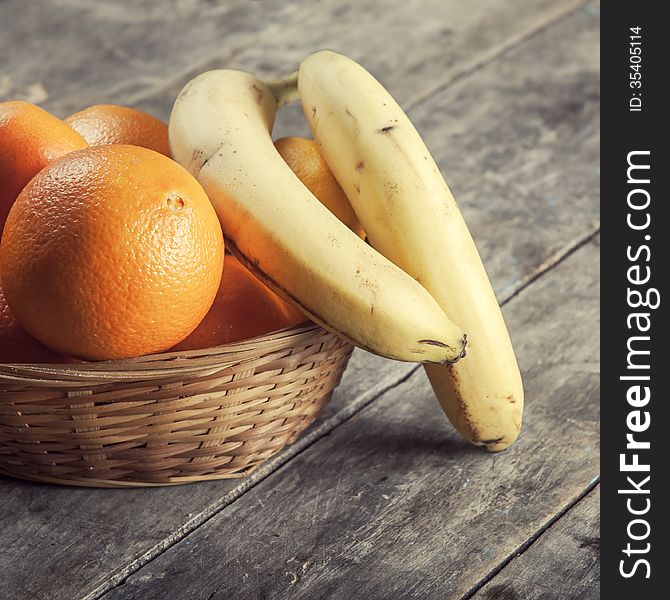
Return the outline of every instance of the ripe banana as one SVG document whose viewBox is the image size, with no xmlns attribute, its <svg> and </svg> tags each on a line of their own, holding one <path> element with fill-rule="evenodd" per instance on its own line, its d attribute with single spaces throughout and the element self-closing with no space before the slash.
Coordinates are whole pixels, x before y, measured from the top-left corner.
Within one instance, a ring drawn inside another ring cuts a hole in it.
<svg viewBox="0 0 670 600">
<path fill-rule="evenodd" d="M 315 321 L 355 344 L 385 357 L 414 362 L 451 363 L 464 354 L 465 338 L 460 329 L 452 323 L 430 294 L 413 279 L 368 245 L 342 223 L 309 192 L 283 160 L 273 145 L 271 133 L 277 108 L 295 93 L 295 78 L 267 85 L 244 71 L 218 70 L 202 74 L 186 85 L 177 98 L 169 121 L 169 139 L 173 157 L 190 171 L 203 186 L 218 213 L 229 248 L 245 264 L 281 295 L 296 304 Z"/>
<path fill-rule="evenodd" d="M 498 304 L 476 247 L 454 199 L 437 166 L 412 123 L 384 87 L 356 62 L 332 51 L 321 51 L 308 56 L 299 67 L 298 89 L 306 118 L 327 162 L 349 199 L 373 246 L 423 285 L 451 317 L 469 333 L 467 359 L 451 366 L 425 365 L 431 384 L 448 418 L 467 440 L 490 451 L 503 450 L 516 439 L 521 426 L 523 403 L 523 387 L 513 348 Z"/>
</svg>

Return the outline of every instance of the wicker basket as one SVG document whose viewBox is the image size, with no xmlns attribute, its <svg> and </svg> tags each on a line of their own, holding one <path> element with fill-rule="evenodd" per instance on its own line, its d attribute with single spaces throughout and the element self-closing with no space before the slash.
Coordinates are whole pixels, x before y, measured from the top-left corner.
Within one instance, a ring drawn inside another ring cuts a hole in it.
<svg viewBox="0 0 670 600">
<path fill-rule="evenodd" d="M 341 378 L 353 347 L 319 327 L 312 324 L 285 330 L 243 342 L 200 351 L 161 354 L 129 360 L 77 365 L 0 365 L 0 473 L 25 479 L 64 484 L 100 487 L 156 486 L 243 476 L 298 437 L 325 405 Z"/>
</svg>

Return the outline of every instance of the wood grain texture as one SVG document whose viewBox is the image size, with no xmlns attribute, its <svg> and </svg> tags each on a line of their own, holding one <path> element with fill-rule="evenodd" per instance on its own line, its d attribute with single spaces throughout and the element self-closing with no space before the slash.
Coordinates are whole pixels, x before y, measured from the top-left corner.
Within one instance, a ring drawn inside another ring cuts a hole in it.
<svg viewBox="0 0 670 600">
<path fill-rule="evenodd" d="M 600 534 L 599 522 L 600 488 L 598 487 L 565 515 L 524 552 L 516 557 L 491 581 L 471 597 L 475 600 L 552 600 L 569 585 L 570 598 L 585 600 L 600 599 L 600 564 L 599 560 Z"/>
<path fill-rule="evenodd" d="M 86 3 L 82 0 L 50 0 L 59 12 L 57 18 L 36 10 L 33 3 L 5 2 L 0 10 L 14 10 L 14 25 L 3 19 L 0 48 L 7 59 L 0 82 L 0 98 L 31 88 L 39 96 L 39 85 L 47 91 L 46 106 L 64 114 L 89 102 L 124 101 L 133 93 L 141 105 L 165 117 L 177 90 L 199 66 L 254 66 L 268 75 L 281 68 L 293 51 L 297 57 L 351 31 L 338 48 L 360 58 L 406 105 L 445 173 L 473 229 L 499 297 L 508 297 L 594 231 L 597 212 L 597 75 L 596 16 L 589 8 L 537 35 L 498 61 L 479 69 L 493 56 L 576 6 L 574 2 L 525 1 L 511 5 L 492 0 L 474 4 L 432 2 L 423 13 L 399 4 L 377 13 L 365 7 L 376 3 L 319 2 L 298 8 L 274 6 L 252 14 L 254 3 L 174 2 L 177 11 L 151 9 L 152 2 L 111 8 L 111 3 Z M 294 456 L 289 452 L 254 479 L 194 486 L 180 489 L 105 491 L 64 489 L 0 479 L 0 499 L 4 506 L 0 537 L 0 598 L 56 598 L 95 597 L 109 585 L 181 539 Z M 319 439 L 344 419 L 408 375 L 415 368 L 356 352 L 333 401 L 316 427 L 327 425 L 314 439 Z M 153 28 L 172 18 L 190 37 L 184 47 L 173 43 L 174 37 L 157 35 Z M 298 131 L 302 118 L 295 107 L 280 124 L 280 131 Z M 12 42 L 29 36 L 31 47 L 22 57 L 12 50 Z M 377 22 L 381 31 L 394 32 L 395 44 L 370 33 Z M 425 57 L 423 74 L 413 75 L 420 57 L 407 54 L 409 48 Z M 41 565 L 29 579 L 24 576 L 26 564 Z M 447 36 L 438 30 L 446 22 L 458 23 Z M 566 100 L 580 96 L 585 87 L 588 91 L 577 108 Z M 428 28 L 417 49 L 417 28 Z M 327 27 L 336 4 L 344 8 Z M 133 35 L 148 41 L 134 50 Z M 412 382 L 399 392 L 413 398 Z M 330 504 L 344 499 L 335 488 Z M 404 26 L 412 27 L 413 35 L 400 35 Z M 443 89 L 442 81 L 461 80 Z M 349 422 L 364 427 L 358 415 Z M 257 15 L 259 22 L 249 24 L 249 15 Z M 311 29 L 300 25 L 309 16 Z M 200 27 L 200 18 L 213 24 Z M 492 85 L 498 94 L 487 94 Z"/>
<path fill-rule="evenodd" d="M 275 22 L 281 22 L 289 18 L 291 4 L 280 2 L 210 2 L 203 0 L 92 2 L 85 0 L 42 0 L 38 2 L 9 0 L 0 7 L 2 13 L 0 43 L 0 53 L 3 57 L 3 74 L 0 86 L 0 98 L 21 97 L 36 102 L 62 116 L 89 104 L 104 102 L 128 103 L 130 94 L 158 86 L 178 73 L 210 60 L 217 51 L 226 59 L 255 41 L 257 36 Z"/>
<path fill-rule="evenodd" d="M 444 418 L 421 369 L 321 440 L 128 579 L 124 584 L 104 596 L 105 600 L 160 599 L 176 588 L 183 598 L 305 598 L 403 598 L 442 599 L 459 598 L 472 588 L 589 486 L 598 473 L 599 345 L 599 293 L 595 283 L 600 251 L 595 242 L 587 244 L 508 303 L 505 313 L 511 328 L 519 333 L 517 349 L 527 392 L 526 427 L 517 443 L 501 455 L 487 455 L 470 447 L 444 425 Z"/>
<path fill-rule="evenodd" d="M 195 70 L 181 74 L 148 94 L 142 90 L 136 96 L 139 104 L 167 117 L 165 102 L 174 98 L 189 78 L 206 69 L 227 67 L 250 71 L 263 78 L 277 78 L 295 70 L 306 54 L 325 48 L 342 52 L 363 63 L 376 76 L 380 77 L 401 104 L 406 105 L 427 97 L 450 81 L 475 69 L 554 21 L 585 5 L 584 0 L 522 0 L 511 5 L 494 0 L 485 0 L 472 4 L 434 0 L 422 0 L 421 5 L 383 0 L 356 2 L 349 0 L 328 0 L 314 3 L 296 3 L 290 18 L 259 36 L 256 42 L 234 55 L 217 53 L 208 64 L 200 64 Z M 284 135 L 283 121 L 287 120 L 286 115 L 297 115 L 300 109 L 296 106 L 286 111 L 277 128 L 278 135 Z M 308 131 L 300 118 L 303 132 Z"/>
<path fill-rule="evenodd" d="M 252 70 L 262 76 L 276 77 L 296 69 L 304 54 L 326 47 L 351 54 L 353 58 L 367 61 L 374 73 L 382 76 L 401 102 L 425 96 L 449 79 L 492 57 L 545 24 L 584 4 L 584 0 L 520 0 L 511 6 L 498 0 L 483 0 L 474 4 L 425 0 L 419 6 L 405 2 L 336 0 L 264 2 L 190 0 L 101 2 L 82 0 L 46 0 L 39 2 L 7 0 L 0 8 L 6 17 L 1 20 L 0 51 L 5 63 L 0 84 L 0 99 L 24 96 L 63 116 L 91 103 L 109 102 L 137 104 L 152 109 L 159 117 L 166 118 L 178 91 L 193 75 L 210 68 L 236 68 Z M 155 100 L 147 105 L 141 99 L 151 94 Z"/>
</svg>

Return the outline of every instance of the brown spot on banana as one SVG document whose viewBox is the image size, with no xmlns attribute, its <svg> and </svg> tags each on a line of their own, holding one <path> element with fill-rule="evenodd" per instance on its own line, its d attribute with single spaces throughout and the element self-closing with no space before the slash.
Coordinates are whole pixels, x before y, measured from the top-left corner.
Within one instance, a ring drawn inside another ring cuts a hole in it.
<svg viewBox="0 0 670 600">
<path fill-rule="evenodd" d="M 256 104 L 261 105 L 263 100 L 264 94 L 263 90 L 254 83 L 250 86 L 255 93 L 255 100 Z"/>
<path fill-rule="evenodd" d="M 204 155 L 203 151 L 198 149 L 194 149 L 192 153 L 191 162 L 191 164 L 196 165 L 200 165 Z M 202 163 L 202 164 L 206 163 L 206 160 Z"/>
</svg>

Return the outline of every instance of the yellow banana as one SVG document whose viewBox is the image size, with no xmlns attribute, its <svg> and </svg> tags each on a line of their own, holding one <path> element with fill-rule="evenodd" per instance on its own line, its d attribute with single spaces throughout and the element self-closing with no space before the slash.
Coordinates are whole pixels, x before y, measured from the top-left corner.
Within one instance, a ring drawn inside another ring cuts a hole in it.
<svg viewBox="0 0 670 600">
<path fill-rule="evenodd" d="M 355 61 L 331 51 L 321 51 L 308 56 L 299 67 L 298 89 L 306 118 L 327 162 L 349 199 L 373 246 L 423 285 L 445 310 L 468 334 L 468 358 L 451 366 L 425 366 L 435 392 L 450 421 L 467 440 L 491 451 L 503 450 L 516 439 L 521 425 L 523 405 L 523 387 L 513 348 L 498 304 L 476 247 L 454 199 L 438 168 L 414 126 L 386 89 Z"/>
<path fill-rule="evenodd" d="M 416 362 L 450 363 L 462 357 L 465 342 L 463 333 L 449 319 L 430 294 L 413 279 L 368 245 L 344 225 L 309 192 L 279 155 L 272 142 L 271 132 L 278 106 L 295 92 L 295 78 L 267 85 L 245 71 L 217 70 L 202 74 L 186 85 L 177 98 L 169 121 L 169 139 L 173 157 L 190 171 L 204 187 L 219 216 L 229 249 L 242 261 L 281 295 L 296 304 L 315 321 L 357 345 L 385 357 Z"/>
</svg>

